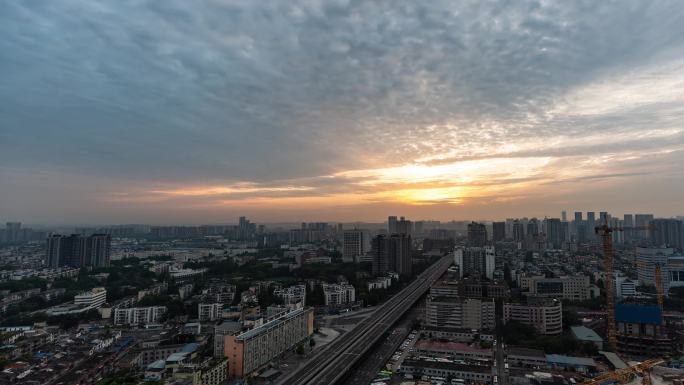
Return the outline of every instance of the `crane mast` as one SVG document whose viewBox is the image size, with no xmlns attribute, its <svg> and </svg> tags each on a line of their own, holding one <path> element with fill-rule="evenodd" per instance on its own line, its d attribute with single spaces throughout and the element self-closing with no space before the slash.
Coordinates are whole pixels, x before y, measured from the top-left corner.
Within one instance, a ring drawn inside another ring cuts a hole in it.
<svg viewBox="0 0 684 385">
<path fill-rule="evenodd" d="M 602 249 L 604 256 L 604 263 L 605 277 L 604 284 L 606 292 L 607 306 L 607 314 L 606 325 L 608 344 L 612 351 L 617 351 L 616 325 L 615 318 L 615 307 L 614 284 L 613 261 L 612 232 L 614 230 L 605 224 L 601 226 L 596 227 L 595 231 L 600 236 L 602 243 Z"/>
</svg>

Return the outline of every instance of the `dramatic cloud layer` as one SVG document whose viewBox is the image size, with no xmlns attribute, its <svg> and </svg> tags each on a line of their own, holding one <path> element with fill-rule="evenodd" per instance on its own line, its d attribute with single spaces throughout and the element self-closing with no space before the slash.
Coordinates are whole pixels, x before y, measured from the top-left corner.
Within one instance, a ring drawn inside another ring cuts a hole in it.
<svg viewBox="0 0 684 385">
<path fill-rule="evenodd" d="M 5 1 L 0 6 L 0 202 L 0 211 L 11 219 L 58 222 L 224 222 L 241 212 L 262 220 L 297 219 L 381 219 L 392 210 L 425 218 L 494 218 L 513 215 L 556 215 L 560 209 L 606 209 L 616 212 L 653 211 L 661 215 L 684 214 L 684 182 L 684 9 L 678 1 L 597 1 L 575 2 L 529 1 L 183 1 Z"/>
</svg>

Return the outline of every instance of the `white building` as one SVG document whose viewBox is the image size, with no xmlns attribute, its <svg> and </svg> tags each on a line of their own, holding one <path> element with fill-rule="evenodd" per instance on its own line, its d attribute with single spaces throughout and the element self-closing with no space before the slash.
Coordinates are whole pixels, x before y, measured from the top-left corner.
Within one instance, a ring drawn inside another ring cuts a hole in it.
<svg viewBox="0 0 684 385">
<path fill-rule="evenodd" d="M 207 304 L 201 303 L 198 306 L 198 317 L 199 321 L 213 321 L 221 319 L 222 315 L 223 309 L 224 304 L 220 303 L 211 303 Z"/>
<path fill-rule="evenodd" d="M 355 302 L 355 289 L 352 285 L 348 284 L 324 284 L 322 285 L 325 297 L 325 306 L 351 304 Z"/>
<path fill-rule="evenodd" d="M 296 285 L 285 288 L 277 289 L 274 290 L 273 295 L 282 299 L 285 304 L 290 304 L 299 303 L 306 304 L 306 284 L 299 284 L 301 285 Z"/>
<path fill-rule="evenodd" d="M 615 276 L 615 292 L 616 298 L 623 298 L 627 297 L 636 296 L 637 292 L 636 293 L 637 282 L 627 277 L 623 276 Z"/>
<path fill-rule="evenodd" d="M 388 276 L 389 277 L 379 277 L 372 280 L 367 283 L 368 287 L 368 290 L 381 289 L 386 289 L 390 287 L 392 283 L 392 278 Z"/>
<path fill-rule="evenodd" d="M 457 247 L 454 252 L 454 263 L 459 269 L 459 277 L 462 278 L 466 275 L 479 275 L 492 280 L 495 268 L 495 248 L 492 246 L 485 246 L 483 247 Z"/>
<path fill-rule="evenodd" d="M 536 298 L 528 297 L 528 303 L 504 303 L 504 323 L 511 321 L 517 321 L 535 327 L 540 334 L 549 335 L 554 335 L 562 333 L 562 306 L 561 301 L 555 299 L 545 298 Z"/>
<path fill-rule="evenodd" d="M 84 292 L 75 296 L 74 299 L 74 304 L 78 306 L 92 309 L 96 309 L 101 307 L 106 301 L 107 297 L 107 292 L 105 288 L 101 287 L 96 287 L 87 292 Z"/>
<path fill-rule="evenodd" d="M 426 326 L 431 327 L 442 327 L 462 329 L 494 329 L 495 325 L 495 306 L 494 299 L 482 299 L 436 296 L 430 295 L 427 300 L 426 309 Z"/>
<path fill-rule="evenodd" d="M 166 313 L 167 309 L 165 306 L 153 306 L 149 307 L 118 308 L 114 310 L 114 325 L 136 325 L 157 323 L 160 319 L 162 315 Z"/>
</svg>

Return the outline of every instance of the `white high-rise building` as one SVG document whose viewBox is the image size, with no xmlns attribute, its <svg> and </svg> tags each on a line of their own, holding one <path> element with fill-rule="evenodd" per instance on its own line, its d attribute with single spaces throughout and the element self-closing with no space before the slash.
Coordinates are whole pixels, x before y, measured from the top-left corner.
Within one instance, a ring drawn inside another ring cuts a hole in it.
<svg viewBox="0 0 684 385">
<path fill-rule="evenodd" d="M 466 275 L 479 275 L 493 280 L 493 275 L 495 268 L 495 250 L 494 246 L 485 246 L 483 247 L 457 247 L 454 252 L 454 262 L 457 267 L 458 265 L 460 278 L 462 278 Z"/>
</svg>

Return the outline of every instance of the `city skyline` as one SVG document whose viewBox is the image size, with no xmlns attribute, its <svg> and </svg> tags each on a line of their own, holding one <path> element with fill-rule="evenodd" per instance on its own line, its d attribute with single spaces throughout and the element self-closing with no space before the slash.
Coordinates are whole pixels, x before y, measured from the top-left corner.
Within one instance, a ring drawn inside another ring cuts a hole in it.
<svg viewBox="0 0 684 385">
<path fill-rule="evenodd" d="M 408 217 L 440 220 L 495 219 L 522 216 L 554 216 L 573 207 L 621 213 L 647 212 L 666 217 L 684 214 L 682 195 L 684 154 L 684 14 L 678 2 L 565 3 L 517 2 L 508 4 L 380 2 L 223 2 L 105 3 L 79 1 L 59 3 L 7 3 L 0 5 L 0 63 L 0 212 L 3 218 L 31 223 L 225 223 L 242 214 L 263 223 L 287 220 L 379 221 L 396 212 Z"/>
</svg>

